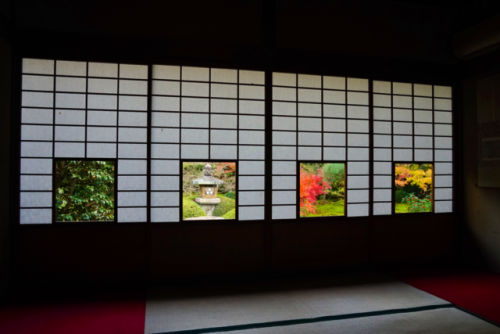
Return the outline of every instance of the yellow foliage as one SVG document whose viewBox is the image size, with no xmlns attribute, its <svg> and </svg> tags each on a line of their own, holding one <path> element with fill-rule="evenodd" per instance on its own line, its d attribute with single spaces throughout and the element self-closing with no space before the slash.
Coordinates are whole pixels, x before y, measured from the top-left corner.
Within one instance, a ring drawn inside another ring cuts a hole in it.
<svg viewBox="0 0 500 334">
<path fill-rule="evenodd" d="M 417 170 L 411 171 L 413 175 L 406 178 L 407 181 L 412 185 L 416 185 L 420 188 L 425 192 L 430 188 L 432 188 L 432 169 L 428 169 L 425 173 L 423 170 L 419 169 Z"/>
</svg>

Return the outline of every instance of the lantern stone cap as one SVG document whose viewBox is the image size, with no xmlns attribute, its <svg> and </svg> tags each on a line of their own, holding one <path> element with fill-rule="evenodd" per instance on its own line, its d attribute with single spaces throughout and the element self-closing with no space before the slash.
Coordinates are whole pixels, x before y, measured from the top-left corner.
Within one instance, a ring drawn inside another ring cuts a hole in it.
<svg viewBox="0 0 500 334">
<path fill-rule="evenodd" d="M 220 203 L 221 201 L 221 199 L 219 198 L 195 198 L 195 202 L 199 203 L 200 204 L 213 204 L 215 205 Z"/>
<path fill-rule="evenodd" d="M 211 176 L 212 174 L 212 168 L 210 164 L 206 164 L 204 167 L 204 176 L 193 181 L 193 184 L 206 185 L 217 185 L 222 184 L 225 182 L 221 180 Z"/>
</svg>

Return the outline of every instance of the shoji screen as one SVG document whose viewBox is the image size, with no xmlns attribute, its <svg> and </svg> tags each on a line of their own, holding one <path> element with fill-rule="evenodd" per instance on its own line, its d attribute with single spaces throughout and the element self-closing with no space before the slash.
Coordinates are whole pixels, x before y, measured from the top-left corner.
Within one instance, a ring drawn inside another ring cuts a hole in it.
<svg viewBox="0 0 500 334">
<path fill-rule="evenodd" d="M 145 222 L 147 218 L 147 100 L 148 70 L 147 66 L 135 65 L 32 59 L 23 59 L 22 71 L 21 164 L 20 190 L 21 202 L 20 224 L 48 224 L 54 221 L 52 208 L 54 199 L 52 178 L 54 159 L 61 158 L 71 160 L 86 159 L 118 159 L 116 184 L 118 189 L 118 195 L 115 201 L 118 222 Z"/>
<path fill-rule="evenodd" d="M 369 81 L 365 79 L 295 74 L 291 73 L 273 73 L 273 155 L 273 176 L 272 187 L 273 219 L 297 219 L 297 196 L 298 186 L 297 165 L 298 161 L 345 161 L 347 168 L 346 191 L 347 217 L 369 216 Z"/>
<path fill-rule="evenodd" d="M 151 172 L 152 176 L 151 185 L 151 221 L 156 222 L 178 222 L 180 218 L 180 166 L 182 160 L 215 161 L 238 161 L 238 220 L 257 220 L 264 219 L 264 161 L 265 155 L 264 72 L 196 67 L 153 65 L 153 72 Z"/>
<path fill-rule="evenodd" d="M 435 191 L 434 212 L 452 212 L 452 178 L 453 174 L 452 161 L 453 157 L 452 146 L 452 91 L 451 87 L 392 82 L 373 81 L 374 127 L 373 139 L 374 145 L 374 204 L 373 211 L 375 215 L 388 215 L 392 213 L 393 162 L 430 162 L 434 164 L 434 187 Z"/>
</svg>

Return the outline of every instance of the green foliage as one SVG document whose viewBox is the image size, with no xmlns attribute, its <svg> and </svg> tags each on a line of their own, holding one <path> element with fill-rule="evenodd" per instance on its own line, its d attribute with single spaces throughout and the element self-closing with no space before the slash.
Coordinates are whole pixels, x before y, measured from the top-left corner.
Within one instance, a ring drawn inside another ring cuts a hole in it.
<svg viewBox="0 0 500 334">
<path fill-rule="evenodd" d="M 395 199 L 396 203 L 403 203 L 403 199 L 409 195 L 410 194 L 406 191 L 402 189 L 397 189 L 395 192 Z"/>
<path fill-rule="evenodd" d="M 420 212 L 431 212 L 432 208 L 432 200 L 431 195 L 428 195 L 423 198 L 418 198 L 415 194 L 411 193 L 402 200 L 402 203 L 407 205 L 407 212 L 411 213 Z M 397 210 L 396 213 L 398 213 Z"/>
<path fill-rule="evenodd" d="M 203 176 L 203 169 L 207 162 L 183 162 L 183 195 L 197 195 L 199 192 L 199 186 L 192 184 L 194 180 Z M 228 165 L 231 165 L 235 163 L 216 162 L 216 163 L 211 162 L 212 170 L 212 176 L 224 181 L 224 184 L 219 185 L 218 192 L 223 193 L 234 191 L 236 188 L 236 171 L 228 170 Z"/>
<path fill-rule="evenodd" d="M 221 201 L 215 208 L 214 213 L 213 211 L 213 216 L 220 217 L 221 217 L 230 211 L 234 209 L 235 209 L 235 200 L 226 197 L 218 193 L 217 197 L 221 199 Z"/>
<path fill-rule="evenodd" d="M 301 217 L 319 217 L 340 216 L 344 216 L 345 214 L 344 202 L 343 200 L 335 201 L 330 200 L 326 200 L 325 203 L 327 204 L 321 204 L 316 206 L 316 213 L 311 213 L 307 212 L 305 215 L 301 214 Z"/>
<path fill-rule="evenodd" d="M 235 219 L 235 212 L 236 210 L 234 209 L 227 212 L 227 213 L 222 216 L 225 219 Z"/>
<path fill-rule="evenodd" d="M 56 162 L 55 180 L 57 221 L 110 221 L 114 220 L 114 186 L 115 179 L 114 162 L 106 161 L 76 161 L 62 160 Z"/>
<path fill-rule="evenodd" d="M 206 215 L 202 208 L 193 200 L 188 198 L 189 197 L 184 197 L 183 200 L 183 219 L 201 217 L 207 216 Z"/>
<path fill-rule="evenodd" d="M 233 191 L 231 191 L 222 195 L 228 198 L 230 198 L 234 200 L 236 199 L 236 193 Z"/>
</svg>

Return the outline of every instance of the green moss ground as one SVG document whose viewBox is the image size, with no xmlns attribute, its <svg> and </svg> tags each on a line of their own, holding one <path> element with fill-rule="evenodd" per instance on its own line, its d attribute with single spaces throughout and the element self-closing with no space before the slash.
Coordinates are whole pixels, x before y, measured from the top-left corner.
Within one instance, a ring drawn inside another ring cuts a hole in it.
<svg viewBox="0 0 500 334">
<path fill-rule="evenodd" d="M 335 201 L 328 201 L 327 199 L 326 204 L 322 205 L 321 204 L 316 206 L 316 214 L 308 213 L 305 215 L 301 215 L 301 217 L 310 217 L 333 216 L 343 216 L 345 215 L 344 206 L 344 202 L 343 200 Z M 321 201 L 317 202 L 321 203 Z"/>
<path fill-rule="evenodd" d="M 395 210 L 396 213 L 408 213 L 408 205 L 406 204 L 400 203 L 396 203 Z"/>
</svg>

